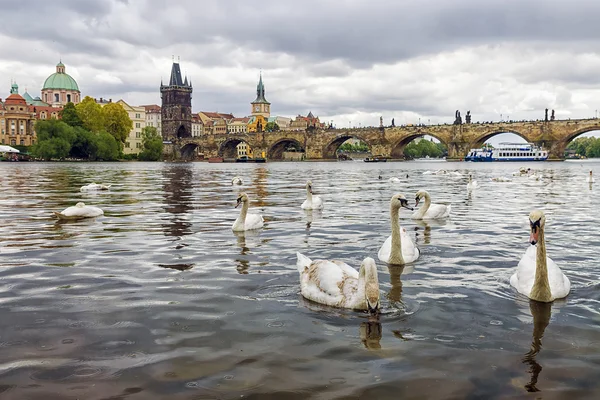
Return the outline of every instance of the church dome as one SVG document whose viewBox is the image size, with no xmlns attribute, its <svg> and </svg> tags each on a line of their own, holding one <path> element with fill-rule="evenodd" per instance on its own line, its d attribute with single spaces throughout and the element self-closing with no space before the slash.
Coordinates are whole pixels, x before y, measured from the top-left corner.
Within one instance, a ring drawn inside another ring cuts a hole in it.
<svg viewBox="0 0 600 400">
<path fill-rule="evenodd" d="M 57 65 L 57 71 L 48 77 L 45 81 L 42 90 L 49 89 L 70 90 L 75 91 L 79 91 L 78 85 L 74 79 L 69 75 L 65 71 L 65 66 L 60 61 Z"/>
</svg>

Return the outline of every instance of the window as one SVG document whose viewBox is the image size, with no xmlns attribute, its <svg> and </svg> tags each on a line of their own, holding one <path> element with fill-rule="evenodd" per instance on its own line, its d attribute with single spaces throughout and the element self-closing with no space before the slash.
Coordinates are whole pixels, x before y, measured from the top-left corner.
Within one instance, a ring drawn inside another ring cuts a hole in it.
<svg viewBox="0 0 600 400">
<path fill-rule="evenodd" d="M 142 144 L 138 142 L 137 144 L 136 142 L 136 148 L 138 148 L 138 149 L 142 147 L 141 145 Z"/>
<path fill-rule="evenodd" d="M 45 102 L 48 102 L 48 94 L 46 93 L 44 94 L 45 98 Z"/>
<path fill-rule="evenodd" d="M 59 98 L 59 94 L 57 93 L 54 94 L 55 98 L 55 102 L 59 102 L 60 101 Z"/>
<path fill-rule="evenodd" d="M 136 113 L 135 116 L 136 119 L 140 119 L 140 114 L 138 113 Z"/>
<path fill-rule="evenodd" d="M 24 139 L 21 139 L 20 141 L 20 145 L 24 145 L 25 143 Z"/>
<path fill-rule="evenodd" d="M 67 102 L 71 102 L 71 94 L 67 94 Z"/>
<path fill-rule="evenodd" d="M 139 122 L 138 121 L 135 125 L 136 128 L 140 128 L 141 126 Z"/>
<path fill-rule="evenodd" d="M 11 140 L 11 145 L 16 145 L 16 140 L 14 139 Z"/>
<path fill-rule="evenodd" d="M 125 142 L 125 148 L 130 148 L 130 142 Z"/>
<path fill-rule="evenodd" d="M 141 136 L 141 132 L 136 132 L 136 138 L 140 138 Z"/>
</svg>

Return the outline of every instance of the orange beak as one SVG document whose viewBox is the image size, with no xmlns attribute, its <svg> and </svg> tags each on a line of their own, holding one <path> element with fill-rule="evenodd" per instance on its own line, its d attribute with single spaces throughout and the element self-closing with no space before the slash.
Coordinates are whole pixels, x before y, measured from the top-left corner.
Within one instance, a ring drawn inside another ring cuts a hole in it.
<svg viewBox="0 0 600 400">
<path fill-rule="evenodd" d="M 530 243 L 533 245 L 537 244 L 538 240 L 539 232 L 538 230 L 531 230 L 530 237 Z"/>
</svg>

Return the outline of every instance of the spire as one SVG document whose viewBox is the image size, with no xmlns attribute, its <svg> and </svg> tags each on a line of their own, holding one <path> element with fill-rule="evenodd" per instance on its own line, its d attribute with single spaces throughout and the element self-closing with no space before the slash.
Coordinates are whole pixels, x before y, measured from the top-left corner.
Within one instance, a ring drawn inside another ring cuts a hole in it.
<svg viewBox="0 0 600 400">
<path fill-rule="evenodd" d="M 260 73 L 259 82 L 257 86 L 257 97 L 255 101 L 252 103 L 265 103 L 270 104 L 265 98 L 265 90 L 264 85 L 262 79 L 262 70 Z"/>
<path fill-rule="evenodd" d="M 184 86 L 189 86 L 188 83 L 187 75 L 186 77 L 185 75 Z"/>
<path fill-rule="evenodd" d="M 169 84 L 171 86 L 183 86 L 183 82 L 181 77 L 181 73 L 179 63 L 177 63 L 173 62 L 170 79 Z"/>
<path fill-rule="evenodd" d="M 18 94 L 18 86 L 16 82 L 13 82 L 11 86 L 11 88 L 10 93 L 13 94 Z"/>
</svg>

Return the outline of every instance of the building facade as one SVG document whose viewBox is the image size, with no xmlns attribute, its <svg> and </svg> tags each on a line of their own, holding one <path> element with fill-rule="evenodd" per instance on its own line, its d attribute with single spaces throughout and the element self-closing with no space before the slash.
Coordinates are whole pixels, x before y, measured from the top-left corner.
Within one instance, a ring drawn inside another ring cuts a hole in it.
<svg viewBox="0 0 600 400">
<path fill-rule="evenodd" d="M 192 137 L 199 137 L 204 135 L 204 125 L 198 114 L 192 114 Z"/>
<path fill-rule="evenodd" d="M 257 86 L 257 96 L 255 100 L 251 104 L 251 116 L 261 116 L 265 118 L 270 118 L 270 104 L 265 98 L 265 90 L 264 85 L 262 79 L 262 72 L 260 75 L 259 82 Z"/>
<path fill-rule="evenodd" d="M 79 88 L 77 83 L 71 76 L 66 73 L 65 65 L 61 62 L 59 62 L 56 67 L 56 72 L 51 75 L 45 80 L 41 93 L 42 95 L 41 100 L 49 105 L 53 107 L 62 107 L 69 102 L 76 104 L 81 101 Z"/>
<path fill-rule="evenodd" d="M 139 154 L 143 149 L 143 129 L 146 125 L 146 121 L 145 106 L 131 106 L 123 100 L 118 100 L 117 104 L 121 105 L 127 112 L 130 119 L 132 120 L 133 126 L 124 144 L 123 153 L 126 154 Z"/>
<path fill-rule="evenodd" d="M 251 117 L 250 118 L 248 124 L 248 133 L 264 132 L 267 124 L 268 122 L 267 118 L 261 115 L 255 115 Z"/>
<path fill-rule="evenodd" d="M 152 127 L 156 128 L 160 135 L 162 131 L 161 116 L 161 107 L 157 105 L 144 105 L 145 110 L 146 120 L 146 126 Z"/>
<path fill-rule="evenodd" d="M 36 138 L 34 130 L 35 114 L 30 108 L 25 100 L 18 92 L 18 85 L 14 83 L 11 87 L 10 94 L 4 101 L 0 101 L 0 144 L 13 146 L 17 145 L 28 146 L 35 144 Z"/>
<path fill-rule="evenodd" d="M 187 77 L 182 79 L 179 63 L 173 62 L 170 79 L 168 86 L 161 83 L 160 89 L 162 102 L 161 111 L 161 132 L 163 140 L 170 141 L 183 138 L 188 138 L 192 136 L 192 108 L 191 104 L 192 86 L 188 81 Z"/>
<path fill-rule="evenodd" d="M 251 118 L 247 117 L 243 117 L 245 118 L 234 118 L 230 119 L 227 121 L 228 127 L 228 133 L 231 134 L 244 134 L 248 132 L 248 124 Z"/>
</svg>

